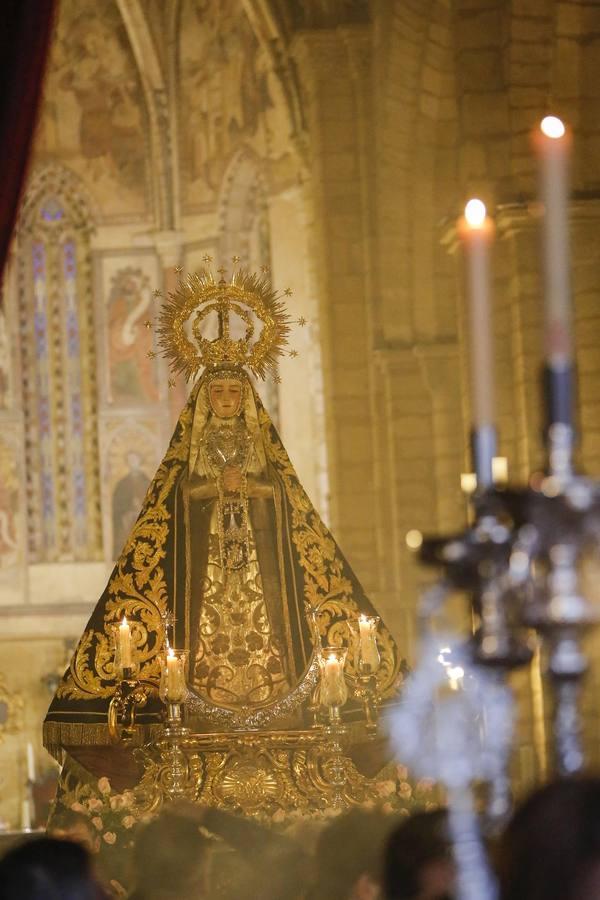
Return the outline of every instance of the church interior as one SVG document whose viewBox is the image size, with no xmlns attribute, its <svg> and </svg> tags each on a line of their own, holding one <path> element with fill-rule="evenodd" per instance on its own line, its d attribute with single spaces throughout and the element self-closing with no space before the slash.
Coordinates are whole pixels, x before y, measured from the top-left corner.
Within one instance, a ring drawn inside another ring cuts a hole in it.
<svg viewBox="0 0 600 900">
<path fill-rule="evenodd" d="M 415 551 L 423 536 L 459 534 L 472 519 L 473 364 L 467 278 L 459 221 L 468 198 L 481 198 L 495 227 L 489 255 L 495 416 L 502 484 L 527 485 L 547 464 L 543 395 L 544 285 L 539 165 L 531 135 L 546 114 L 561 117 L 571 133 L 569 228 L 574 354 L 577 376 L 575 467 L 593 478 L 600 472 L 600 242 L 600 4 L 594 0 L 60 0 L 56 8 L 35 132 L 1 289 L 0 337 L 0 826 L 11 831 L 23 826 L 30 781 L 37 787 L 36 825 L 56 785 L 57 765 L 41 744 L 45 713 L 131 530 L 191 389 L 161 355 L 155 322 L 164 296 L 209 260 L 230 278 L 236 265 L 267 274 L 285 299 L 290 316 L 289 344 L 275 374 L 255 385 L 306 492 L 391 634 L 406 672 L 419 664 L 418 602 L 440 572 L 422 564 Z M 551 690 L 539 648 L 530 663 L 509 676 L 518 701 L 510 772 L 516 796 L 551 773 Z M 583 640 L 589 664 L 581 706 L 587 764 L 600 761 L 600 633 L 590 627 Z M 585 590 L 591 602 L 598 602 L 597 560 L 590 557 Z M 452 615 L 468 628 L 462 602 Z"/>
</svg>

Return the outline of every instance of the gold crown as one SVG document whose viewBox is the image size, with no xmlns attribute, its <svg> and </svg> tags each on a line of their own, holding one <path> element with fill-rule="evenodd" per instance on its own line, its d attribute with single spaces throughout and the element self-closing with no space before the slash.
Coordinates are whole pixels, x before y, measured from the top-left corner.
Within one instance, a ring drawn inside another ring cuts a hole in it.
<svg viewBox="0 0 600 900">
<path fill-rule="evenodd" d="M 229 282 L 224 279 L 225 269 L 219 268 L 220 279 L 216 280 L 209 267 L 182 279 L 176 291 L 169 294 L 160 312 L 157 331 L 162 352 L 174 373 L 182 373 L 188 381 L 202 369 L 215 369 L 223 366 L 248 367 L 257 377 L 264 378 L 270 372 L 277 378 L 277 359 L 284 353 L 291 322 L 281 297 L 273 288 L 268 277 L 268 271 L 264 266 L 260 275 L 244 269 L 234 272 Z M 218 336 L 212 340 L 203 335 L 203 324 L 211 313 L 216 313 L 218 324 Z M 245 326 L 245 333 L 239 338 L 230 336 L 231 315 L 237 316 Z M 290 295 L 289 289 L 283 293 Z"/>
</svg>

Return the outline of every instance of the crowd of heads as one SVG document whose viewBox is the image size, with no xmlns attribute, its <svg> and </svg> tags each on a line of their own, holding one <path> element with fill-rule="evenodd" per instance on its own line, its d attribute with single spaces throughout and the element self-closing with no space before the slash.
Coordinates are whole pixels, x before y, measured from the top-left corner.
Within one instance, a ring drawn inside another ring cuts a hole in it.
<svg viewBox="0 0 600 900">
<path fill-rule="evenodd" d="M 218 810 L 178 804 L 164 809 L 156 818 L 138 827 L 127 878 L 128 890 L 97 866 L 97 841 L 84 815 L 68 811 L 55 817 L 52 835 L 31 839 L 9 850 L 0 861 L 0 900 L 101 900 L 116 896 L 139 900 L 251 900 L 451 900 L 456 897 L 456 870 L 445 809 L 432 810 L 402 817 L 374 809 L 352 809 L 321 823 L 301 818 L 294 828 L 281 831 Z M 499 882 L 500 900 L 600 900 L 600 778 L 559 780 L 532 793 L 517 809 L 500 836 L 489 842 L 488 853 Z"/>
</svg>

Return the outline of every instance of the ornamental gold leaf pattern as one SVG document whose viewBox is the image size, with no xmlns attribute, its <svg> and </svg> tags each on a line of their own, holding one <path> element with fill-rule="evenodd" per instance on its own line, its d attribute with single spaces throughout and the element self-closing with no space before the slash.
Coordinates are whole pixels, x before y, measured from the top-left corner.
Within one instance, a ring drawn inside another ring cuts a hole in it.
<svg viewBox="0 0 600 900">
<path fill-rule="evenodd" d="M 298 555 L 298 562 L 304 573 L 304 596 L 311 609 L 318 613 L 317 621 L 323 644 L 332 646 L 349 645 L 351 651 L 348 656 L 347 671 L 350 676 L 355 674 L 353 660 L 358 658 L 358 635 L 348 614 L 358 616 L 360 610 L 354 597 L 352 581 L 344 575 L 344 564 L 335 542 L 313 507 L 296 474 L 284 448 L 265 411 L 260 409 L 259 420 L 265 444 L 269 448 L 268 455 L 279 473 L 292 509 L 292 539 Z M 381 663 L 377 675 L 377 690 L 382 698 L 394 696 L 401 674 L 401 662 L 395 644 L 387 628 L 382 627 L 378 635 Z"/>
<path fill-rule="evenodd" d="M 134 526 L 108 585 L 108 599 L 105 606 L 104 631 L 89 629 L 84 632 L 73 657 L 68 674 L 57 690 L 57 697 L 80 699 L 92 697 L 112 697 L 115 688 L 114 649 L 111 632 L 125 614 L 130 624 L 135 654 L 140 666 L 140 680 L 157 686 L 160 678 L 159 654 L 164 646 L 164 624 L 169 612 L 167 588 L 162 561 L 165 557 L 165 546 L 169 533 L 169 513 L 166 506 L 166 500 L 187 459 L 192 410 L 188 407 L 181 418 L 181 430 L 178 438 L 172 442 L 147 493 L 140 516 Z"/>
</svg>

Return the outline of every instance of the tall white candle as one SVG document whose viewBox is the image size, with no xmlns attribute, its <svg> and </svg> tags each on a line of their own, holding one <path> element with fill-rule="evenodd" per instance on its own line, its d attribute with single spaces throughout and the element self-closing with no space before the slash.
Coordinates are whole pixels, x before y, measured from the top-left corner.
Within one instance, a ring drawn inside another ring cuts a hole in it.
<svg viewBox="0 0 600 900">
<path fill-rule="evenodd" d="M 464 216 L 459 226 L 459 232 L 462 239 L 466 258 L 469 319 L 470 373 L 473 426 L 474 460 L 478 488 L 484 489 L 493 486 L 492 461 L 496 453 L 496 436 L 494 424 L 494 363 L 489 262 L 489 249 L 493 234 L 493 224 L 487 216 L 485 204 L 480 200 L 474 197 L 465 206 Z"/>
<path fill-rule="evenodd" d="M 124 615 L 123 619 L 119 627 L 119 640 L 120 662 L 122 668 L 127 668 L 132 666 L 131 633 L 129 623 Z"/>
<path fill-rule="evenodd" d="M 36 779 L 35 758 L 33 746 L 31 742 L 27 742 L 27 776 L 29 782 L 34 783 Z"/>
<path fill-rule="evenodd" d="M 544 295 L 545 299 L 544 352 L 548 367 L 556 371 L 562 371 L 570 366 L 573 354 L 571 298 L 570 294 L 568 212 L 570 136 L 561 120 L 554 116 L 547 116 L 542 120 L 534 141 L 539 161 L 541 199 L 544 207 L 543 229 L 544 237 Z"/>
<path fill-rule="evenodd" d="M 31 830 L 32 825 L 31 806 L 29 796 L 25 796 L 21 802 L 21 826 L 22 830 L 27 831 Z"/>
<path fill-rule="evenodd" d="M 472 199 L 466 204 L 462 226 L 460 230 L 464 245 L 467 269 L 467 284 L 469 307 L 469 332 L 471 367 L 471 388 L 473 411 L 473 428 L 494 425 L 493 341 L 492 336 L 489 261 L 489 247 L 493 232 L 492 225 L 486 213 L 486 207 L 480 199 Z"/>
<path fill-rule="evenodd" d="M 176 655 L 173 649 L 169 647 L 166 660 L 167 666 L 166 689 L 167 699 L 173 702 L 179 702 L 185 694 L 184 661 L 180 656 Z"/>
<path fill-rule="evenodd" d="M 344 659 L 339 657 L 334 653 L 328 653 L 325 659 L 322 667 L 321 686 L 321 701 L 324 706 L 341 706 L 346 702 L 347 696 L 347 691 L 344 674 Z"/>
</svg>

